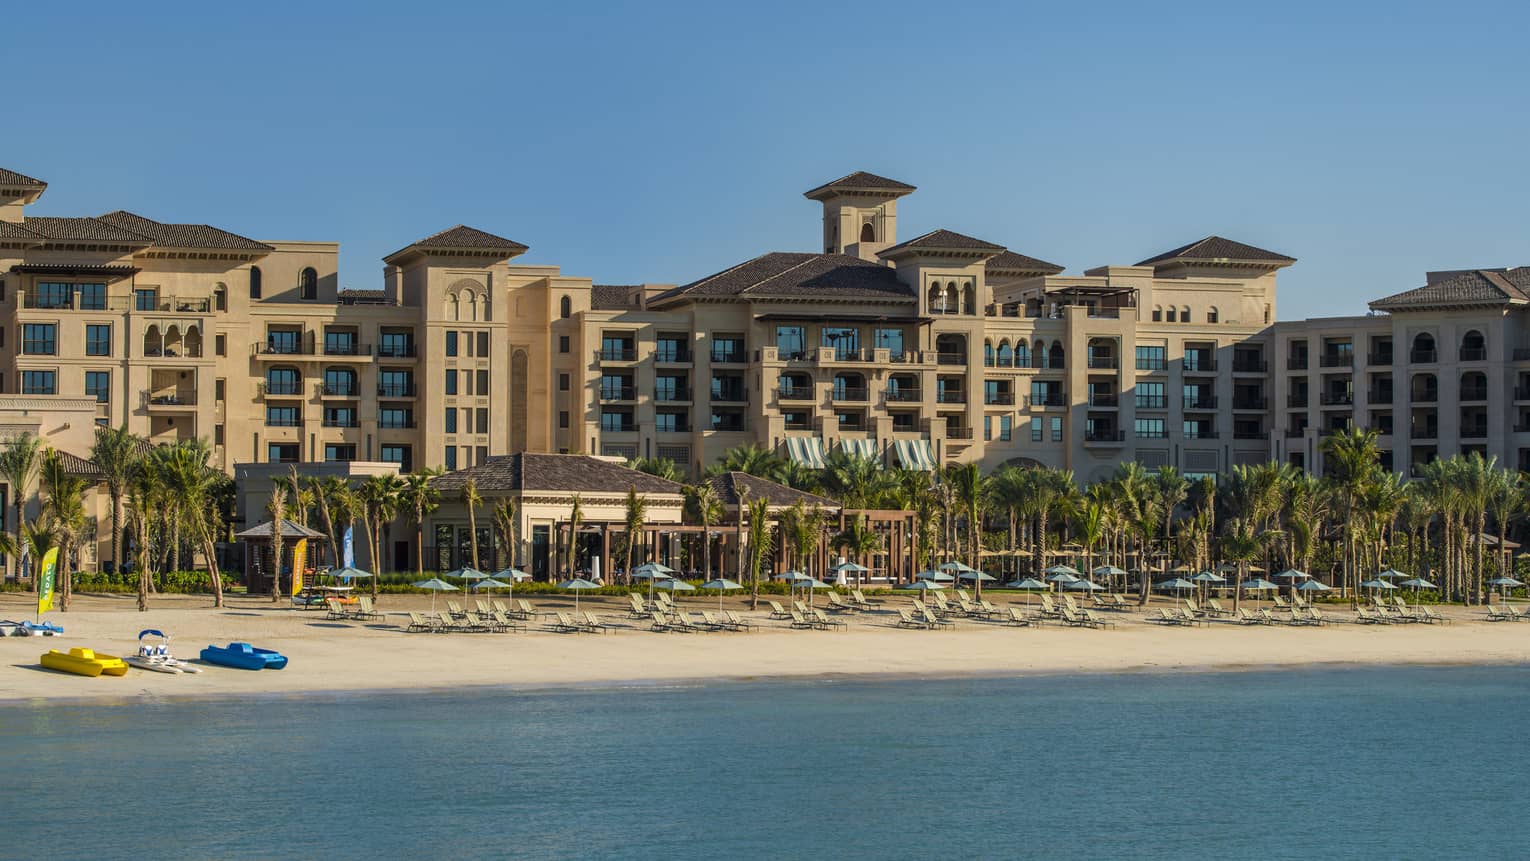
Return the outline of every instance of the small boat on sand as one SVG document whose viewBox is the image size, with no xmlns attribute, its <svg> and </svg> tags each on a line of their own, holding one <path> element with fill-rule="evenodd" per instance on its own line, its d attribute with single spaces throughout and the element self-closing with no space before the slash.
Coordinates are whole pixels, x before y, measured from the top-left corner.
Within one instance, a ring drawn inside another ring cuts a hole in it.
<svg viewBox="0 0 1530 861">
<path fill-rule="evenodd" d="M 78 647 L 65 652 L 52 650 L 40 656 L 40 662 L 43 667 L 60 671 L 92 677 L 103 675 L 122 676 L 128 672 L 128 665 L 119 657 L 97 653 L 88 648 Z"/>
<path fill-rule="evenodd" d="M 137 654 L 124 657 L 124 662 L 132 666 L 142 669 L 170 674 L 195 673 L 202 673 L 202 668 L 174 658 L 169 651 L 170 637 L 157 629 L 146 629 L 139 633 L 139 650 Z M 159 642 L 145 642 L 145 637 L 159 637 Z"/>
<path fill-rule="evenodd" d="M 263 649 L 241 642 L 232 642 L 226 647 L 222 647 L 210 645 L 201 651 L 200 657 L 203 662 L 236 668 L 253 670 L 268 669 L 283 669 L 287 664 L 288 658 L 273 650 Z"/>
<path fill-rule="evenodd" d="M 64 629 L 60 626 L 50 622 L 43 622 L 0 620 L 0 636 L 54 636 L 62 634 Z"/>
</svg>

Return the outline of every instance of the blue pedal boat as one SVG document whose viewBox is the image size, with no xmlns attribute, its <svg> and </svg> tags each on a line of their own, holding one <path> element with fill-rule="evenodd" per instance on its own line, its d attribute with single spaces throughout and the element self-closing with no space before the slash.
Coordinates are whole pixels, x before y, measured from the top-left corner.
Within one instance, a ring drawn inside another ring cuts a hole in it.
<svg viewBox="0 0 1530 861">
<path fill-rule="evenodd" d="M 249 670 L 274 669 L 278 670 L 284 668 L 288 661 L 287 657 L 273 650 L 257 648 L 248 643 L 232 642 L 226 647 L 209 645 L 200 652 L 200 659 L 207 663 Z"/>
</svg>

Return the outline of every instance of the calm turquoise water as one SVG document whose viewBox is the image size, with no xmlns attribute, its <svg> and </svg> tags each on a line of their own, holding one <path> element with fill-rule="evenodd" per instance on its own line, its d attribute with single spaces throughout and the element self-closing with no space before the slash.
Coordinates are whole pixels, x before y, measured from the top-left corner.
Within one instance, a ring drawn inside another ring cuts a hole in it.
<svg viewBox="0 0 1530 861">
<path fill-rule="evenodd" d="M 1530 706 L 1530 670 L 1512 667 L 928 681 L 740 684 L 697 688 L 454 695 L 370 695 L 186 703 L 0 708 L 0 856 L 70 858 L 712 858 L 1222 857 L 1226 858 L 1429 857 L 1523 858 L 1530 852 L 1522 739 Z M 91 809 L 82 822 L 69 801 Z"/>
</svg>

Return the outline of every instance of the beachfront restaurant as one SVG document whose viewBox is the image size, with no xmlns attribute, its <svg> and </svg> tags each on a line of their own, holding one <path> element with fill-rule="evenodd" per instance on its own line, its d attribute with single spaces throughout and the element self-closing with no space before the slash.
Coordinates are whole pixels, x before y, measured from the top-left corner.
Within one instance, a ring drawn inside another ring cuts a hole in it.
<svg viewBox="0 0 1530 861">
<path fill-rule="evenodd" d="M 425 568 L 444 572 L 472 563 L 472 542 L 477 541 L 479 567 L 490 572 L 512 565 L 532 574 L 536 580 L 557 580 L 567 575 L 566 555 L 572 533 L 576 550 L 574 569 L 610 583 L 613 570 L 625 564 L 625 554 L 616 559 L 625 525 L 629 489 L 645 500 L 645 532 L 648 537 L 633 559 L 665 561 L 673 558 L 673 536 L 700 528 L 682 525 L 684 501 L 682 484 L 628 468 L 618 459 L 584 455 L 525 453 L 489 458 L 475 466 L 440 475 L 431 480 L 440 495 L 439 507 L 425 519 Z M 516 547 L 507 553 L 496 538 L 494 507 L 505 499 L 516 501 Z M 483 500 L 471 522 L 462 496 L 470 479 Z M 580 513 L 577 524 L 570 519 L 577 499 Z"/>
</svg>

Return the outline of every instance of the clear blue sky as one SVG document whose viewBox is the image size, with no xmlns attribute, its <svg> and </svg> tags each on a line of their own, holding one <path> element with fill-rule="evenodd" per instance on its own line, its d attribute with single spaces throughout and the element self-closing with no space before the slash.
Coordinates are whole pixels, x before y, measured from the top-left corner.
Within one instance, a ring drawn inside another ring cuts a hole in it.
<svg viewBox="0 0 1530 861">
<path fill-rule="evenodd" d="M 1522 50 L 1530 9 L 1522 3 L 1267 3 L 1250 12 L 1227 3 L 862 3 L 386 4 L 22 4 L 5 12 L 9 119 L 0 164 L 52 183 L 35 214 L 84 215 L 126 208 L 159 220 L 209 222 L 256 238 L 340 240 L 342 286 L 378 288 L 383 254 L 460 221 L 530 244 L 527 260 L 607 283 L 685 282 L 768 250 L 815 250 L 819 213 L 801 191 L 860 168 L 919 185 L 900 210 L 902 237 L 945 226 L 1080 270 L 1105 263 L 1129 263 L 1213 232 L 1300 258 L 1282 277 L 1280 318 L 1362 313 L 1366 300 L 1422 284 L 1424 270 L 1530 263 L 1530 76 Z"/>
</svg>

